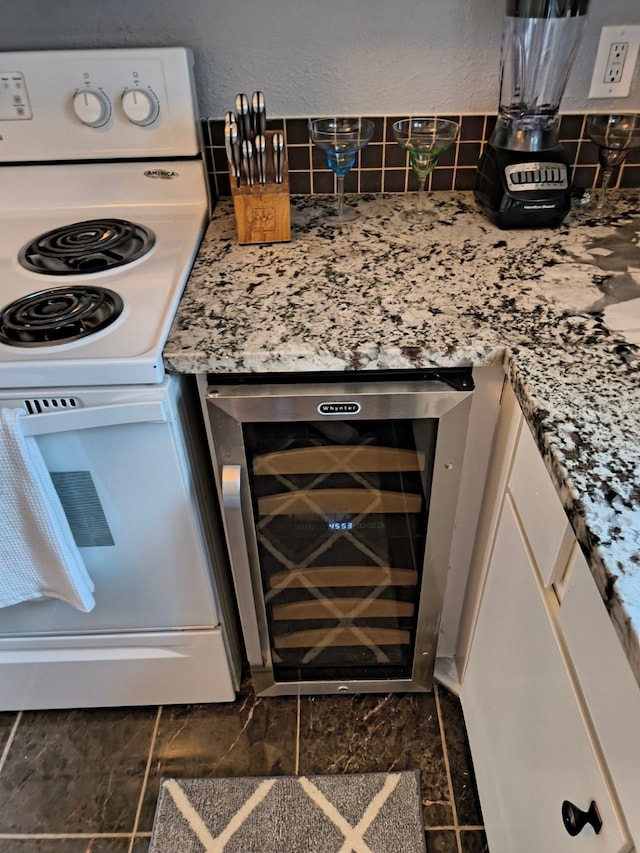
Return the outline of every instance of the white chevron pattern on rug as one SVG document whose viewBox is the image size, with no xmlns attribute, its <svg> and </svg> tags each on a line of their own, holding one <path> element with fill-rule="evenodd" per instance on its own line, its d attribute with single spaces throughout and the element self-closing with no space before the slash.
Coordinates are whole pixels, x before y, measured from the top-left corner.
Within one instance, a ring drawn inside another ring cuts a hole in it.
<svg viewBox="0 0 640 853">
<path fill-rule="evenodd" d="M 202 819 L 178 783 L 174 780 L 168 780 L 165 787 L 171 795 L 174 801 L 191 828 L 202 844 L 207 853 L 224 853 L 224 849 L 227 843 L 244 822 L 251 812 L 267 795 L 275 783 L 275 780 L 267 780 L 260 784 L 256 790 L 241 809 L 235 813 L 232 819 L 225 828 L 216 838 L 212 837 Z"/>
<path fill-rule="evenodd" d="M 382 789 L 370 803 L 357 826 L 353 827 L 327 799 L 321 791 L 308 779 L 304 777 L 300 777 L 300 784 L 309 796 L 322 810 L 327 816 L 343 833 L 345 837 L 344 844 L 338 853 L 374 853 L 364 840 L 364 834 L 379 812 L 383 804 L 388 798 L 399 782 L 399 777 L 389 775 L 386 780 Z"/>
<path fill-rule="evenodd" d="M 306 853 L 426 853 L 418 773 L 404 771 L 395 773 L 344 774 L 298 777 L 203 779 L 167 779 L 162 783 L 149 853 Z"/>
</svg>

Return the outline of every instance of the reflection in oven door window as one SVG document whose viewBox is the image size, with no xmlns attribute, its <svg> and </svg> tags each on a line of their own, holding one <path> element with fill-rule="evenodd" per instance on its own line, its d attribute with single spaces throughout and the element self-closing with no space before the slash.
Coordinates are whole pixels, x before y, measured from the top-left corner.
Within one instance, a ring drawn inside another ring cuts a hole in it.
<svg viewBox="0 0 640 853">
<path fill-rule="evenodd" d="M 77 547 L 95 547 L 114 546 L 114 541 L 90 471 L 65 471 L 61 472 L 50 472 L 51 479 L 58 495 Z"/>
</svg>

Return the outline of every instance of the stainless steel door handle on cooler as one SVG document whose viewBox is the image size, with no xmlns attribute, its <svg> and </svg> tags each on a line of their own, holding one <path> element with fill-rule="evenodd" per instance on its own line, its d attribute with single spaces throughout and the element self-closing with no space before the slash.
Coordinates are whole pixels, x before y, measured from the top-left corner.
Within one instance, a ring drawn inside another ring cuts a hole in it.
<svg viewBox="0 0 640 853">
<path fill-rule="evenodd" d="M 240 465 L 223 465 L 221 475 L 222 505 L 230 555 L 231 568 L 238 597 L 238 602 L 248 661 L 251 666 L 262 666 L 264 662 L 257 615 L 253 606 L 254 596 L 249 557 L 246 544 L 241 502 L 241 486 L 242 470 Z"/>
</svg>

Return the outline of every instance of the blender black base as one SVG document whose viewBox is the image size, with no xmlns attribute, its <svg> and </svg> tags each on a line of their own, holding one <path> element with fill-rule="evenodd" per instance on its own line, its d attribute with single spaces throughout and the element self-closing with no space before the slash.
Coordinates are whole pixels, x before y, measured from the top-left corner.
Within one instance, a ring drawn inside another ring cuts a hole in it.
<svg viewBox="0 0 640 853">
<path fill-rule="evenodd" d="M 571 189 L 568 175 L 569 165 L 566 153 L 560 145 L 549 150 L 525 152 L 494 147 L 488 143 L 479 162 L 474 190 L 475 197 L 490 220 L 501 229 L 557 227 L 564 221 L 571 208 Z"/>
</svg>

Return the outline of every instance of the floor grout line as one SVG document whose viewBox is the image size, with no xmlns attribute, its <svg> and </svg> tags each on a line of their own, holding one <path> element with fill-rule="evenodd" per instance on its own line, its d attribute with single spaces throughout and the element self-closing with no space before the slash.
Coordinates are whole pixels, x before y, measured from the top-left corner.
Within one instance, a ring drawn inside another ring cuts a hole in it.
<svg viewBox="0 0 640 853">
<path fill-rule="evenodd" d="M 434 691 L 436 702 L 436 708 L 441 736 L 443 752 L 443 757 L 450 795 L 456 843 L 458 853 L 462 853 L 460 829 L 458 819 L 451 769 L 448 752 L 444 723 L 440 701 L 438 685 L 434 683 Z"/>
<path fill-rule="evenodd" d="M 0 840 L 75 840 L 96 839 L 130 839 L 131 833 L 127 832 L 99 832 L 74 833 L 0 833 Z"/>
<path fill-rule="evenodd" d="M 8 756 L 9 752 L 17 731 L 18 726 L 22 718 L 23 711 L 19 711 L 12 727 L 0 759 L 0 773 L 1 773 Z"/>
<path fill-rule="evenodd" d="M 151 738 L 150 746 L 144 773 L 138 805 L 136 811 L 128 852 L 133 853 L 133 848 L 135 843 L 137 830 L 145 796 L 151 767 L 152 759 L 162 714 L 163 706 L 159 706 L 156 715 L 154 727 Z"/>
<path fill-rule="evenodd" d="M 296 744 L 295 748 L 296 752 L 295 758 L 294 775 L 299 776 L 300 756 L 300 735 L 301 713 L 301 697 L 298 692 L 297 699 L 296 735 Z"/>
</svg>

